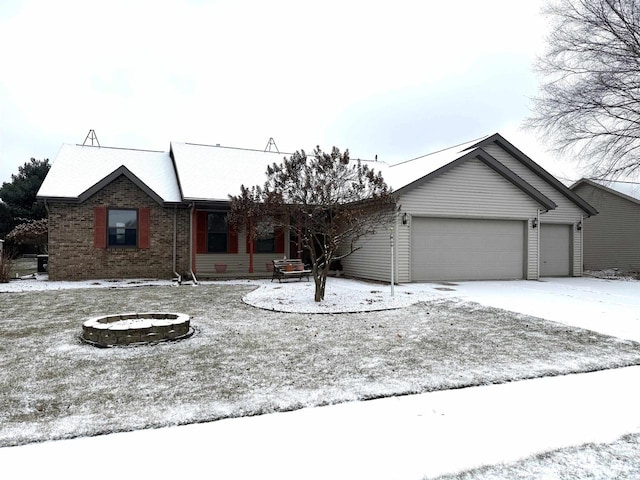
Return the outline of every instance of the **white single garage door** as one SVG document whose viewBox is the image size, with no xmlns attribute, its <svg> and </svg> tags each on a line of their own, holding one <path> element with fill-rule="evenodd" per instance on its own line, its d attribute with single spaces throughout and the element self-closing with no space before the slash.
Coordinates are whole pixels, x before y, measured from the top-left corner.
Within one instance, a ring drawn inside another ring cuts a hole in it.
<svg viewBox="0 0 640 480">
<path fill-rule="evenodd" d="M 525 222 L 521 221 L 432 218 L 414 218 L 412 220 L 412 245 L 411 260 L 413 281 L 448 280 L 515 279 L 524 279 L 525 249 Z"/>
<path fill-rule="evenodd" d="M 571 267 L 571 236 L 572 226 L 564 224 L 540 224 L 540 276 L 569 276 Z"/>
</svg>

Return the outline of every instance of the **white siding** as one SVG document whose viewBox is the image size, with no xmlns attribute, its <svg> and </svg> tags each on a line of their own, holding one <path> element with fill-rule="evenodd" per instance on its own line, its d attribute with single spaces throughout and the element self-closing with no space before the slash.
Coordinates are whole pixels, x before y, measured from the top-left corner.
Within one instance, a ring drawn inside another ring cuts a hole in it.
<svg viewBox="0 0 640 480">
<path fill-rule="evenodd" d="M 249 265 L 250 261 L 249 254 L 243 253 L 236 254 L 196 254 L 196 274 L 198 278 L 217 275 L 215 268 L 215 264 L 223 264 L 227 265 L 226 274 L 232 274 L 243 275 L 249 273 Z M 283 254 L 264 254 L 254 254 L 253 263 L 254 261 L 254 273 L 259 274 L 270 275 L 266 265 L 271 263 L 273 259 L 281 258 Z"/>
<path fill-rule="evenodd" d="M 474 159 L 464 163 L 402 195 L 399 201 L 402 211 L 410 214 L 409 227 L 411 226 L 411 216 L 462 218 L 474 218 L 528 220 L 528 227 L 525 233 L 527 254 L 527 261 L 525 265 L 525 275 L 527 279 L 534 280 L 538 278 L 538 263 L 537 259 L 538 245 L 537 229 L 533 229 L 531 221 L 537 217 L 540 205 L 530 197 L 479 160 Z M 410 228 L 403 232 L 401 224 L 399 243 L 399 261 L 408 261 L 407 266 L 399 265 L 399 271 L 404 273 L 398 279 L 402 282 L 411 281 L 410 274 L 411 257 L 410 248 Z"/>
<path fill-rule="evenodd" d="M 541 222 L 550 223 L 573 224 L 572 246 L 573 256 L 572 262 L 573 266 L 573 276 L 582 276 L 582 251 L 581 249 L 582 235 L 581 231 L 577 231 L 575 227 L 582 218 L 585 212 L 555 188 L 497 145 L 492 144 L 482 148 L 500 162 L 557 204 L 557 208 L 541 214 Z"/>
</svg>

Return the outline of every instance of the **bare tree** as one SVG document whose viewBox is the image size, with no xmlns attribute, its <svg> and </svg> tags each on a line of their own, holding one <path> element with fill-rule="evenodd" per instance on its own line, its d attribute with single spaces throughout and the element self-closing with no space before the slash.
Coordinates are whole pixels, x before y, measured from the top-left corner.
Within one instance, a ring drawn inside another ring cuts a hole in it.
<svg viewBox="0 0 640 480">
<path fill-rule="evenodd" d="M 640 2 L 635 0 L 554 0 L 544 12 L 551 18 L 551 32 L 548 39 L 548 49 L 536 66 L 543 75 L 540 96 L 534 99 L 534 112 L 525 124 L 546 134 L 560 151 L 574 150 L 588 164 L 594 178 L 614 177 L 637 173 L 640 165 Z"/>
<path fill-rule="evenodd" d="M 332 261 L 344 258 L 358 249 L 357 241 L 364 236 L 374 233 L 376 229 L 388 224 L 395 213 L 395 198 L 379 172 L 375 172 L 359 160 L 350 160 L 348 150 L 341 154 L 335 146 L 329 154 L 317 147 L 312 155 L 307 156 L 304 151 L 296 152 L 280 164 L 274 164 L 267 169 L 267 181 L 263 187 L 241 188 L 241 195 L 231 198 L 231 209 L 228 222 L 235 228 L 246 227 L 247 221 L 252 222 L 259 218 L 262 224 L 268 223 L 276 227 L 288 228 L 291 234 L 309 254 L 315 283 L 315 301 L 320 302 L 324 299 L 327 276 Z M 248 227 L 249 235 L 258 235 L 255 229 Z"/>
</svg>

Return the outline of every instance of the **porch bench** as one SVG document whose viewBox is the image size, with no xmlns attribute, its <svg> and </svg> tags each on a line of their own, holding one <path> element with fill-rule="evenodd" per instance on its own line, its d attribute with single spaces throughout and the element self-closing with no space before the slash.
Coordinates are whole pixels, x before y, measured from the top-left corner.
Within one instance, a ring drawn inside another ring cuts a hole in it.
<svg viewBox="0 0 640 480">
<path fill-rule="evenodd" d="M 289 259 L 285 260 L 273 260 L 273 272 L 271 281 L 277 278 L 280 283 L 282 279 L 295 278 L 301 280 L 304 275 L 309 282 L 309 276 L 312 272 L 312 270 L 308 269 L 300 259 Z"/>
</svg>

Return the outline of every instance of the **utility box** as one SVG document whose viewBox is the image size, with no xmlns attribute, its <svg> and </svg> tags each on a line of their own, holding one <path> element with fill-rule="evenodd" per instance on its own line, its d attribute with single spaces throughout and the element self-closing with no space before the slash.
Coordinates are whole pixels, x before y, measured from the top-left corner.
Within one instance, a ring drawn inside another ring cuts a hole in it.
<svg viewBox="0 0 640 480">
<path fill-rule="evenodd" d="M 46 254 L 40 254 L 42 255 L 37 255 L 37 272 L 40 273 L 47 273 L 48 271 L 48 255 Z"/>
</svg>

